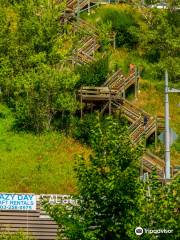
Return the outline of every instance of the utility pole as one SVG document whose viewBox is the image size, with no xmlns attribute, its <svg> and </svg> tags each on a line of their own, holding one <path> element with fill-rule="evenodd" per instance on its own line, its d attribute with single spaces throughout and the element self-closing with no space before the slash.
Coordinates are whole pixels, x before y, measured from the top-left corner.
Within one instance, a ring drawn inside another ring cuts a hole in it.
<svg viewBox="0 0 180 240">
<path fill-rule="evenodd" d="M 168 87 L 168 73 L 166 69 L 165 74 L 165 175 L 166 179 L 170 179 L 170 138 L 169 121 L 169 104 Z"/>
<path fill-rule="evenodd" d="M 169 120 L 169 98 L 168 94 L 171 93 L 180 93 L 180 90 L 178 89 L 173 89 L 175 88 L 169 89 L 168 84 L 168 73 L 166 69 L 165 74 L 165 177 L 166 179 L 170 179 L 171 178 L 170 171 L 170 137 Z"/>
</svg>

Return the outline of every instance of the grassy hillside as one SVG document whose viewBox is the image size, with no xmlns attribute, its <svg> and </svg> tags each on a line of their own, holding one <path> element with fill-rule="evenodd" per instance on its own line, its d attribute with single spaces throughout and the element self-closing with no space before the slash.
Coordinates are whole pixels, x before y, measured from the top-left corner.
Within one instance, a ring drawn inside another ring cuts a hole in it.
<svg viewBox="0 0 180 240">
<path fill-rule="evenodd" d="M 70 138 L 63 135 L 58 132 L 47 133 L 40 135 L 35 135 L 28 133 L 17 133 L 11 130 L 12 124 L 12 115 L 2 104 L 0 107 L 0 147 L 1 151 L 0 158 L 0 167 L 1 171 L 0 178 L 0 192 L 23 192 L 46 193 L 60 193 L 65 194 L 75 192 L 75 180 L 73 172 L 74 158 L 74 154 L 83 153 L 88 154 L 88 150 Z"/>
</svg>

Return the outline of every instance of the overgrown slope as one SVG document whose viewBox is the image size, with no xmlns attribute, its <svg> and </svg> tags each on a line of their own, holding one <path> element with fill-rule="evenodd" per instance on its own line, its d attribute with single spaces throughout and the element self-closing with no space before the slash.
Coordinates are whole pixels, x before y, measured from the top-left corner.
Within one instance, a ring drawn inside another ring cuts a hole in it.
<svg viewBox="0 0 180 240">
<path fill-rule="evenodd" d="M 79 154 L 85 151 L 85 156 L 90 151 L 69 137 L 67 137 L 58 132 L 48 132 L 43 134 L 37 135 L 30 133 L 21 132 L 21 133 L 14 132 L 12 129 L 12 122 L 13 118 L 12 115 L 8 109 L 1 105 L 0 106 L 0 170 L 0 192 L 24 192 L 45 193 L 59 193 L 64 194 L 76 192 L 75 179 L 73 173 L 73 169 L 75 161 L 74 156 L 75 154 Z"/>
</svg>

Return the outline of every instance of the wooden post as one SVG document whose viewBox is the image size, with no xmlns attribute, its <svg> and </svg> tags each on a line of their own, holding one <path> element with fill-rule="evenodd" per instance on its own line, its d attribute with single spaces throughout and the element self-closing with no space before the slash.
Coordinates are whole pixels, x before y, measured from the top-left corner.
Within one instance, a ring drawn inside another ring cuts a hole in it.
<svg viewBox="0 0 180 240">
<path fill-rule="evenodd" d="M 171 168 L 171 176 L 173 177 L 174 174 L 173 169 L 173 165 Z"/>
<path fill-rule="evenodd" d="M 154 124 L 156 124 L 155 135 L 155 150 L 157 147 L 157 132 L 158 128 L 157 115 L 155 118 L 156 123 Z"/>
<path fill-rule="evenodd" d="M 93 45 L 93 58 L 95 53 L 95 48 L 96 40 L 94 38 Z"/>
<path fill-rule="evenodd" d="M 135 99 L 137 99 L 138 95 L 138 78 L 137 71 L 137 67 L 135 67 Z"/>
<path fill-rule="evenodd" d="M 139 77 L 140 77 L 139 73 L 139 69 L 137 67 L 137 90 L 139 94 Z"/>
<path fill-rule="evenodd" d="M 126 98 L 125 93 L 125 88 L 123 91 L 123 98 L 125 99 Z"/>
<path fill-rule="evenodd" d="M 88 0 L 88 15 L 90 15 L 90 0 Z"/>
<path fill-rule="evenodd" d="M 140 172 L 140 176 L 144 177 L 143 176 L 143 158 L 141 158 L 141 163 Z"/>
<path fill-rule="evenodd" d="M 135 82 L 134 89 L 135 93 L 134 91 L 135 97 L 136 100 L 137 98 L 137 80 Z"/>
<path fill-rule="evenodd" d="M 111 115 L 111 89 L 109 87 L 109 115 Z"/>
<path fill-rule="evenodd" d="M 83 105 L 82 92 L 82 86 L 81 88 L 81 95 L 80 99 L 81 105 L 81 120 L 83 116 L 83 108 L 82 103 Z"/>
<path fill-rule="evenodd" d="M 116 48 L 116 33 L 114 31 L 113 42 L 113 46 L 115 50 Z"/>
</svg>

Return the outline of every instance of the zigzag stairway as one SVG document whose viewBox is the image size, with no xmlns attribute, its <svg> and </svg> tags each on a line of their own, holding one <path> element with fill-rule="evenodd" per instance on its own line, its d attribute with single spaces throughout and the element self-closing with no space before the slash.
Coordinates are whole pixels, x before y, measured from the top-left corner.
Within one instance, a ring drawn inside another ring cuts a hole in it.
<svg viewBox="0 0 180 240">
<path fill-rule="evenodd" d="M 135 88 L 135 96 L 139 95 L 138 94 L 138 81 L 139 77 L 137 72 L 135 66 L 131 64 L 130 69 L 128 76 L 124 75 L 121 70 L 118 70 L 113 74 L 108 79 L 101 87 L 82 87 L 79 91 L 79 96 L 81 103 L 81 116 L 83 116 L 83 103 L 90 104 L 88 105 L 94 106 L 97 104 L 101 106 L 100 112 L 103 114 L 108 107 L 109 114 L 119 111 L 125 116 L 130 124 L 129 129 L 129 133 L 133 143 L 136 144 L 140 143 L 143 139 L 147 139 L 154 134 L 157 135 L 158 125 L 157 119 L 146 112 L 138 108 L 129 101 L 125 99 L 125 91 L 134 84 Z M 145 172 L 151 172 L 154 167 L 156 167 L 159 178 L 162 179 L 164 178 L 165 162 L 161 159 L 153 154 L 148 152 L 143 155 L 142 160 L 142 167 Z M 172 170 L 173 175 L 173 166 L 171 166 Z M 143 120 L 146 119 L 146 122 Z"/>
</svg>

